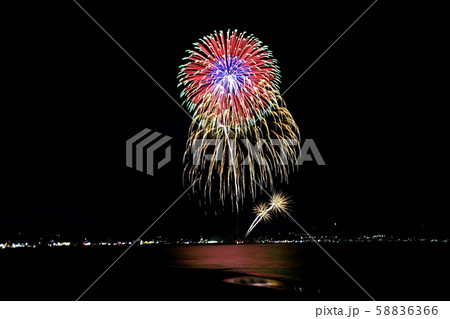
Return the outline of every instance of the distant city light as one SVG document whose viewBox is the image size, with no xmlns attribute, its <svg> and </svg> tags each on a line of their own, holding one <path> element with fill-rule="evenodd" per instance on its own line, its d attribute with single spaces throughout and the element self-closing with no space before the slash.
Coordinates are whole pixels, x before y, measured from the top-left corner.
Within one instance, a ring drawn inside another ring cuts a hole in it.
<svg viewBox="0 0 450 319">
<path fill-rule="evenodd" d="M 214 236 L 210 237 L 202 236 L 198 239 L 188 238 L 173 239 L 163 238 L 158 235 L 155 239 L 141 240 L 137 242 L 139 246 L 152 245 L 199 245 L 236 244 L 298 244 L 311 243 L 315 241 L 320 243 L 331 244 L 354 243 L 409 243 L 413 242 L 428 243 L 448 243 L 450 239 L 427 238 L 417 237 L 409 237 L 403 238 L 396 236 L 383 234 L 365 235 L 350 237 L 342 237 L 334 235 L 319 235 L 311 237 L 305 234 L 299 233 L 289 232 L 284 239 L 282 234 L 278 234 L 277 238 L 265 236 L 255 237 L 247 240 L 237 239 L 231 242 L 218 236 Z M 0 242 L 0 249 L 15 248 L 66 247 L 74 247 L 79 246 L 83 247 L 90 246 L 130 246 L 134 243 L 131 241 L 92 241 L 85 239 L 81 242 L 59 241 L 52 240 L 44 241 L 41 237 L 40 241 L 35 243 L 14 241 L 4 241 Z"/>
</svg>

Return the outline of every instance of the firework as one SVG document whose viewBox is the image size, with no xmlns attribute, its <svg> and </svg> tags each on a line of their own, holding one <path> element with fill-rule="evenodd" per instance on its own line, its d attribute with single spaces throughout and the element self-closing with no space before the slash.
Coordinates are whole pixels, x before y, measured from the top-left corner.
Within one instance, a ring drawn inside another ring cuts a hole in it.
<svg viewBox="0 0 450 319">
<path fill-rule="evenodd" d="M 211 200 L 213 194 L 217 193 L 223 204 L 228 196 L 239 211 L 239 204 L 243 202 L 247 189 L 254 200 L 259 184 L 273 191 L 274 176 L 278 176 L 285 182 L 296 160 L 299 149 L 299 130 L 279 93 L 280 73 L 270 50 L 252 35 L 235 31 L 225 33 L 221 31 L 205 37 L 195 44 L 194 50 L 188 50 L 187 63 L 181 66 L 179 77 L 179 86 L 183 86 L 182 97 L 187 108 L 193 115 L 184 160 L 186 164 L 185 177 L 189 183 L 198 180 L 195 190 L 200 190 Z"/>
<path fill-rule="evenodd" d="M 270 198 L 269 203 L 262 203 L 254 206 L 253 213 L 256 214 L 256 217 L 250 226 L 244 238 L 245 239 L 258 224 L 262 221 L 268 222 L 268 221 L 272 220 L 274 214 L 286 215 L 290 215 L 290 208 L 292 201 L 289 196 L 287 196 L 280 192 L 275 192 Z"/>
<path fill-rule="evenodd" d="M 237 129 L 244 129 L 252 125 L 261 117 L 277 105 L 275 92 L 279 92 L 279 69 L 272 57 L 272 53 L 253 35 L 247 36 L 245 32 L 238 34 L 236 30 L 225 34 L 221 31 L 200 39 L 200 43 L 194 43 L 195 49 L 186 51 L 191 55 L 186 58 L 189 62 L 181 67 L 179 78 L 179 86 L 184 86 L 181 96 L 185 98 L 185 103 L 189 111 L 193 112 L 198 121 L 215 126 L 220 125 Z"/>
</svg>

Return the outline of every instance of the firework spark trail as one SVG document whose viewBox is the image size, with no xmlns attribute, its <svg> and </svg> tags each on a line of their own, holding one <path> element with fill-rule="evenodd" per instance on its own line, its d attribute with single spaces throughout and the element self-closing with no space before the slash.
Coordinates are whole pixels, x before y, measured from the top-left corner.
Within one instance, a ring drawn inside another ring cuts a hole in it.
<svg viewBox="0 0 450 319">
<path fill-rule="evenodd" d="M 234 182 L 235 190 L 235 194 L 238 194 L 237 178 L 236 169 L 236 163 L 234 162 L 234 158 L 230 156 L 231 161 L 231 165 L 233 168 Z M 233 149 L 230 143 L 229 138 L 227 131 L 227 128 L 223 126 L 223 130 L 224 130 L 227 142 L 227 144 L 230 150 L 234 150 Z M 237 200 L 235 201 L 237 212 L 239 211 L 239 201 Z"/>
<path fill-rule="evenodd" d="M 244 33 L 219 31 L 202 38 L 199 43 L 194 43 L 194 50 L 188 50 L 188 62 L 180 67 L 179 86 L 184 87 L 180 96 L 185 99 L 183 103 L 193 115 L 193 120 L 189 130 L 189 135 L 184 156 L 185 167 L 184 180 L 190 183 L 197 179 L 201 180 L 194 191 L 201 191 L 211 202 L 213 192 L 218 187 L 217 195 L 223 205 L 228 195 L 237 211 L 242 207 L 247 187 L 253 199 L 256 199 L 257 183 L 262 184 L 269 189 L 273 189 L 274 176 L 279 176 L 282 181 L 287 181 L 288 174 L 294 167 L 300 147 L 299 129 L 279 93 L 280 72 L 272 53 L 255 36 Z M 214 145 L 212 157 L 207 151 Z"/>
<path fill-rule="evenodd" d="M 244 237 L 244 241 L 246 238 L 251 232 L 259 223 L 261 221 L 269 218 L 271 217 L 268 217 L 272 208 L 273 208 L 273 205 L 270 206 L 270 207 L 266 209 L 259 213 L 258 214 L 254 221 L 253 221 L 246 234 Z"/>
</svg>

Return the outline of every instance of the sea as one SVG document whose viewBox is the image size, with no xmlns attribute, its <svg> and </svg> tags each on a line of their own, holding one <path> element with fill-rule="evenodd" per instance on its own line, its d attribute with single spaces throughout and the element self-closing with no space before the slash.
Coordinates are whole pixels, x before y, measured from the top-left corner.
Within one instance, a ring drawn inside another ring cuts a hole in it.
<svg viewBox="0 0 450 319">
<path fill-rule="evenodd" d="M 204 300 L 433 300 L 450 300 L 450 264 L 448 243 L 323 243 L 322 249 L 313 243 L 296 244 L 259 244 L 191 245 L 176 246 L 168 245 L 150 245 L 133 247 L 124 254 L 126 247 L 71 247 L 0 249 L 0 300 Z"/>
</svg>

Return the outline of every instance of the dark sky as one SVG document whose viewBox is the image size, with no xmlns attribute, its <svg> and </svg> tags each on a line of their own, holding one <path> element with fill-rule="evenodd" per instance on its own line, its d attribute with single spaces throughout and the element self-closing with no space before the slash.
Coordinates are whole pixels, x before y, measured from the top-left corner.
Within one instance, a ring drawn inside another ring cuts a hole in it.
<svg viewBox="0 0 450 319">
<path fill-rule="evenodd" d="M 30 234 L 64 232 L 76 236 L 132 236 L 139 234 L 182 193 L 182 156 L 191 119 L 71 1 L 55 1 L 37 4 L 26 13 L 16 8 L 5 39 L 7 78 L 3 106 L 1 182 L 0 189 L 0 238 L 23 232 Z M 440 133 L 431 110 L 435 88 L 428 73 L 433 68 L 434 32 L 423 27 L 421 13 L 380 1 L 314 65 L 283 97 L 300 128 L 302 139 L 314 139 L 327 165 L 322 167 L 308 162 L 290 177 L 290 185 L 278 184 L 278 188 L 293 196 L 295 203 L 294 217 L 310 231 L 351 233 L 384 232 L 407 234 L 447 234 L 441 203 L 444 193 L 434 182 L 441 165 L 439 151 L 434 144 Z M 370 5 L 371 1 L 317 1 L 293 5 L 288 2 L 278 2 L 268 6 L 251 2 L 228 3 L 216 9 L 210 5 L 167 3 L 158 8 L 137 2 L 85 1 L 79 3 L 181 104 L 176 76 L 185 53 L 198 38 L 218 30 L 236 29 L 254 34 L 271 49 L 281 68 L 283 92 Z M 227 208 L 213 206 L 199 208 L 197 200 L 187 196 L 180 200 L 149 234 L 229 234 L 234 232 L 236 219 Z M 172 137 L 172 161 L 152 177 L 125 167 L 125 141 L 145 127 Z M 296 231 L 295 225 L 287 220 L 277 220 L 266 230 L 279 231 Z M 249 203 L 241 216 L 239 226 L 241 231 L 249 225 Z"/>
</svg>

